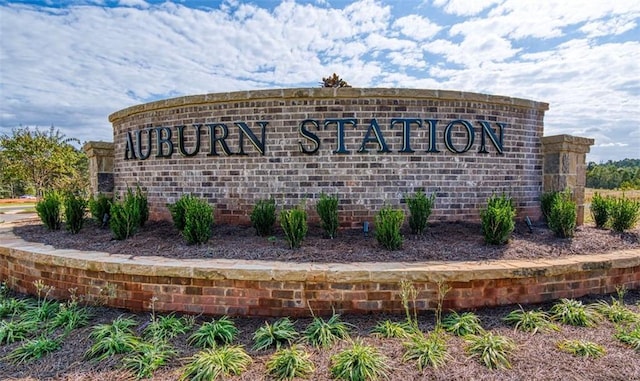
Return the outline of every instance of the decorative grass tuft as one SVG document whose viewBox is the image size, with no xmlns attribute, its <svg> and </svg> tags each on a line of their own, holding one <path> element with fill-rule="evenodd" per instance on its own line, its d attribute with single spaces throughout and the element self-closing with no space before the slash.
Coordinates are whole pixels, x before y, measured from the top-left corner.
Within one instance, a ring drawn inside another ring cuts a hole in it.
<svg viewBox="0 0 640 381">
<path fill-rule="evenodd" d="M 314 317 L 312 322 L 309 324 L 304 333 L 305 339 L 313 346 L 321 348 L 328 348 L 337 341 L 343 339 L 347 339 L 349 336 L 349 325 L 340 320 L 340 315 L 334 313 L 329 320 L 325 321 L 322 317 Z"/>
<path fill-rule="evenodd" d="M 600 345 L 596 343 L 588 341 L 580 340 L 562 340 L 557 343 L 557 346 L 561 351 L 569 353 L 575 356 L 586 357 L 598 358 L 602 356 L 606 353 L 605 349 Z"/>
<path fill-rule="evenodd" d="M 310 359 L 310 355 L 302 349 L 295 345 L 290 348 L 284 349 L 280 349 L 273 354 L 265 364 L 268 375 L 279 381 L 284 380 L 291 380 L 295 378 L 307 378 L 314 372 L 315 368 L 313 363 Z"/>
<path fill-rule="evenodd" d="M 473 312 L 466 312 L 459 314 L 454 311 L 446 316 L 442 321 L 442 327 L 448 332 L 458 336 L 464 336 L 472 334 L 479 334 L 484 332 L 479 319 Z"/>
<path fill-rule="evenodd" d="M 257 351 L 266 349 L 274 346 L 278 349 L 285 344 L 291 344 L 299 335 L 290 319 L 285 317 L 278 320 L 274 323 L 270 324 L 267 322 L 261 327 L 257 329 L 253 336 L 254 342 L 253 350 Z"/>
<path fill-rule="evenodd" d="M 194 381 L 208 381 L 227 378 L 227 377 L 239 375 L 247 369 L 252 362 L 251 357 L 239 346 L 223 346 L 204 350 L 197 353 L 191 357 L 189 362 L 183 369 L 180 378 L 181 381 L 187 380 Z"/>
<path fill-rule="evenodd" d="M 379 352 L 377 348 L 366 345 L 360 341 L 354 341 L 350 347 L 337 353 L 331 357 L 331 361 L 330 372 L 333 378 L 344 380 L 353 381 L 378 380 L 382 378 L 387 378 L 390 369 L 387 363 L 388 359 Z"/>
<path fill-rule="evenodd" d="M 543 311 L 535 310 L 525 311 L 521 306 L 520 309 L 510 312 L 503 320 L 509 324 L 514 325 L 516 330 L 520 330 L 524 332 L 529 332 L 533 334 L 543 331 L 558 331 L 559 327 L 555 324 L 551 322 L 551 318 L 549 314 Z"/>
<path fill-rule="evenodd" d="M 188 342 L 191 345 L 202 348 L 212 348 L 220 344 L 226 345 L 231 344 L 238 334 L 238 330 L 233 321 L 226 316 L 224 316 L 219 319 L 203 323 L 197 331 L 189 337 Z"/>
<path fill-rule="evenodd" d="M 600 317 L 596 310 L 591 306 L 584 305 L 581 301 L 563 298 L 551 307 L 552 319 L 567 325 L 587 327 L 593 327 L 597 325 L 600 319 Z"/>
<path fill-rule="evenodd" d="M 406 322 L 395 322 L 387 319 L 383 321 L 379 321 L 371 331 L 372 335 L 379 337 L 386 338 L 409 338 L 413 330 L 410 324 Z"/>
<path fill-rule="evenodd" d="M 464 338 L 467 344 L 466 351 L 473 357 L 477 357 L 481 363 L 490 369 L 511 369 L 511 364 L 508 357 L 515 349 L 516 345 L 510 338 L 503 336 L 494 334 L 490 332 L 485 332 L 479 335 L 468 335 Z"/>
<path fill-rule="evenodd" d="M 416 334 L 412 336 L 410 341 L 403 343 L 405 350 L 403 357 L 403 361 L 416 361 L 417 368 L 421 371 L 428 367 L 438 368 L 444 366 L 448 361 L 452 359 L 451 355 L 447 351 L 446 341 L 442 331 L 438 332 L 433 332 L 426 336 L 420 334 Z"/>
</svg>

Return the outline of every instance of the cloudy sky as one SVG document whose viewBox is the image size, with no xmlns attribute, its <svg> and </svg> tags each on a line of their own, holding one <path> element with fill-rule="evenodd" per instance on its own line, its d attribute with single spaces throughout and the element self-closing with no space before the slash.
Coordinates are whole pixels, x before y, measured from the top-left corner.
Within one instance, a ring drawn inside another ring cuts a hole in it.
<svg viewBox="0 0 640 381">
<path fill-rule="evenodd" d="M 640 157 L 640 0 L 373 0 L 266 0 L 246 1 L 180 0 L 164 1 L 122 0 L 0 1 L 0 133 L 8 133 L 16 126 L 58 127 L 67 136 L 86 140 L 113 140 L 108 115 L 123 108 L 155 100 L 185 95 L 267 88 L 317 87 L 321 78 L 335 72 L 355 87 L 396 87 L 459 90 L 533 99 L 551 104 L 545 118 L 545 135 L 570 134 L 597 139 L 587 159 L 596 162 Z"/>
</svg>

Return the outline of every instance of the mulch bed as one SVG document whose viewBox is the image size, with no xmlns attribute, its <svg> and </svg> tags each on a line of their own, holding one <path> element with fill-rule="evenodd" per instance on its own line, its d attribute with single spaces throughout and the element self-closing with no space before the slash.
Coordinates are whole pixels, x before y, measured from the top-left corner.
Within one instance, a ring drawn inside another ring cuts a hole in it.
<svg viewBox="0 0 640 381">
<path fill-rule="evenodd" d="M 465 261 L 481 261 L 499 259 L 517 259 L 554 258 L 573 255 L 597 254 L 640 247 L 640 227 L 624 233 L 618 233 L 586 225 L 578 227 L 574 237 L 567 239 L 558 238 L 543 224 L 534 225 L 531 232 L 524 223 L 517 225 L 509 242 L 501 246 L 485 244 L 479 224 L 462 222 L 450 223 L 431 223 L 423 236 L 416 236 L 405 230 L 403 249 L 389 252 L 378 244 L 372 232 L 365 236 L 361 230 L 341 230 L 335 239 L 324 239 L 321 228 L 312 225 L 300 249 L 289 249 L 283 233 L 277 229 L 274 233 L 275 240 L 257 236 L 253 228 L 245 226 L 220 225 L 214 226 L 212 239 L 204 245 L 187 245 L 170 222 L 162 221 L 150 221 L 131 238 L 122 241 L 114 240 L 111 231 L 91 221 L 76 235 L 63 230 L 49 232 L 40 222 L 30 222 L 14 227 L 14 233 L 26 241 L 39 242 L 61 249 L 74 249 L 143 256 L 150 255 L 184 259 L 209 258 L 345 263 L 350 262 L 370 262 Z"/>
</svg>

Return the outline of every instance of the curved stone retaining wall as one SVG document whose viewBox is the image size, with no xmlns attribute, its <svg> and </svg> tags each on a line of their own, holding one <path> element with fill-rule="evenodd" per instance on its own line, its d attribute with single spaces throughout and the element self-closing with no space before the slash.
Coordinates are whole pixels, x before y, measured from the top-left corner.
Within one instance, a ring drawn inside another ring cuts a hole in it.
<svg viewBox="0 0 640 381">
<path fill-rule="evenodd" d="M 548 104 L 521 99 L 453 91 L 398 89 L 308 88 L 251 91 L 190 96 L 154 102 L 125 109 L 110 116 L 114 131 L 114 181 L 116 194 L 139 184 L 148 195 L 152 218 L 169 218 L 166 203 L 174 203 L 182 194 L 191 193 L 216 205 L 216 221 L 246 224 L 250 211 L 258 199 L 272 197 L 281 205 L 291 206 L 305 201 L 311 211 L 320 193 L 337 194 L 340 199 L 340 218 L 343 226 L 356 226 L 373 219 L 373 215 L 385 202 L 398 207 L 406 194 L 420 190 L 437 194 L 433 220 L 479 220 L 479 211 L 494 192 L 507 192 L 514 198 L 520 215 L 536 218 L 540 215 L 538 198 L 542 190 L 542 153 L 543 117 Z"/>
<path fill-rule="evenodd" d="M 0 279 L 19 292 L 35 294 L 34 281 L 38 280 L 55 287 L 54 298 L 69 298 L 68 289 L 73 288 L 88 300 L 97 300 L 111 306 L 139 310 L 149 310 L 151 298 L 156 298 L 155 311 L 172 311 L 192 313 L 262 316 L 295 316 L 310 315 L 309 306 L 316 314 L 329 315 L 334 310 L 339 313 L 403 312 L 400 294 L 400 281 L 412 281 L 418 290 L 417 307 L 420 311 L 436 307 L 438 282 L 445 282 L 451 289 L 444 299 L 444 308 L 463 309 L 519 303 L 524 304 L 613 292 L 618 285 L 632 289 L 640 288 L 640 250 L 548 260 L 435 263 L 390 263 L 324 264 L 223 260 L 175 260 L 157 257 L 142 257 L 70 250 L 55 250 L 44 245 L 25 242 L 4 231 L 0 236 Z"/>
</svg>

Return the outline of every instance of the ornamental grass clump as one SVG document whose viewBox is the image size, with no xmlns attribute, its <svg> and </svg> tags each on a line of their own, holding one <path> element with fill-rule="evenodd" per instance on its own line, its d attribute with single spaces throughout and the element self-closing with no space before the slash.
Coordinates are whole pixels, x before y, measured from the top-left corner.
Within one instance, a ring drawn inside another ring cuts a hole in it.
<svg viewBox="0 0 640 381">
<path fill-rule="evenodd" d="M 502 194 L 501 196 L 493 195 L 488 199 L 487 208 L 481 211 L 481 227 L 485 242 L 490 244 L 499 245 L 505 244 L 508 240 L 515 227 L 515 222 L 516 210 L 513 201 L 509 196 Z"/>
<path fill-rule="evenodd" d="M 174 338 L 179 335 L 187 333 L 193 326 L 194 321 L 193 317 L 177 317 L 172 313 L 168 315 L 158 316 L 152 316 L 151 321 L 143 331 L 145 338 L 153 340 L 160 340 L 162 341 Z"/>
<path fill-rule="evenodd" d="M 636 224 L 640 218 L 640 201 L 629 199 L 624 196 L 616 199 L 611 203 L 610 224 L 612 229 L 617 232 L 623 232 L 632 229 Z"/>
<path fill-rule="evenodd" d="M 6 356 L 5 359 L 14 364 L 20 364 L 39 359 L 50 353 L 60 349 L 61 345 L 61 339 L 54 339 L 43 335 L 37 338 L 29 340 L 19 347 L 15 349 Z"/>
<path fill-rule="evenodd" d="M 480 334 L 484 332 L 479 319 L 478 316 L 471 312 L 466 312 L 459 314 L 454 311 L 446 316 L 442 321 L 442 327 L 448 332 L 458 336 L 465 336 L 473 334 Z"/>
<path fill-rule="evenodd" d="M 85 358 L 98 361 L 104 360 L 114 355 L 133 352 L 138 346 L 140 342 L 139 338 L 134 335 L 132 328 L 138 324 L 131 318 L 120 316 L 110 324 L 102 324 L 94 327 L 89 337 L 93 340 L 93 344 L 85 354 Z"/>
<path fill-rule="evenodd" d="M 584 340 L 564 340 L 557 342 L 558 349 L 564 352 L 569 353 L 575 356 L 597 358 L 603 356 L 606 352 L 603 346 L 593 342 Z"/>
<path fill-rule="evenodd" d="M 514 326 L 515 330 L 519 330 L 525 332 L 529 332 L 535 335 L 537 332 L 550 331 L 558 331 L 559 327 L 551 321 L 551 316 L 544 311 L 536 310 L 525 311 L 521 306 L 519 310 L 511 311 L 503 320 L 509 324 Z"/>
<path fill-rule="evenodd" d="M 465 336 L 466 346 L 466 350 L 471 357 L 478 358 L 483 365 L 490 369 L 511 369 L 511 364 L 508 357 L 516 348 L 516 344 L 510 338 L 503 336 L 494 334 L 490 332 L 484 332 L 478 335 L 469 335 Z"/>
<path fill-rule="evenodd" d="M 265 322 L 265 324 L 256 330 L 253 335 L 254 345 L 252 349 L 256 351 L 263 350 L 271 347 L 275 347 L 278 349 L 285 344 L 290 345 L 299 335 L 295 328 L 293 323 L 289 318 L 285 317 L 278 320 L 272 324 Z"/>
<path fill-rule="evenodd" d="M 337 196 L 329 196 L 323 193 L 322 193 L 316 205 L 316 210 L 321 220 L 321 226 L 326 236 L 332 239 L 336 237 L 339 225 L 338 212 L 338 200 Z"/>
<path fill-rule="evenodd" d="M 280 214 L 280 223 L 285 235 L 287 241 L 291 249 L 299 248 L 306 235 L 308 230 L 307 219 L 307 214 L 303 206 L 299 206 L 288 210 L 283 210 Z"/>
<path fill-rule="evenodd" d="M 640 323 L 635 323 L 637 324 L 628 327 L 622 326 L 617 327 L 617 331 L 614 335 L 615 338 L 621 342 L 629 346 L 640 353 Z"/>
<path fill-rule="evenodd" d="M 250 218 L 252 225 L 256 230 L 256 234 L 263 237 L 269 236 L 272 234 L 274 225 L 276 221 L 276 204 L 274 199 L 261 199 L 263 200 L 258 200 L 251 213 Z"/>
<path fill-rule="evenodd" d="M 9 344 L 27 339 L 38 330 L 38 326 L 37 322 L 30 320 L 10 320 L 8 321 L 0 321 L 0 344 Z"/>
<path fill-rule="evenodd" d="M 417 368 L 420 372 L 428 367 L 437 368 L 444 366 L 453 357 L 448 353 L 447 349 L 445 336 L 440 332 L 435 331 L 427 335 L 418 334 L 412 335 L 410 341 L 403 343 L 405 351 L 402 357 L 403 361 L 416 361 Z"/>
<path fill-rule="evenodd" d="M 43 199 L 38 202 L 35 207 L 37 213 L 42 223 L 50 230 L 59 230 L 61 226 L 61 211 L 62 199 L 58 193 L 52 191 L 45 194 Z"/>
<path fill-rule="evenodd" d="M 295 345 L 290 348 L 283 348 L 276 351 L 265 364 L 267 374 L 274 379 L 279 381 L 284 380 L 291 380 L 295 378 L 308 378 L 313 374 L 315 367 L 310 358 L 310 354 L 297 346 Z"/>
<path fill-rule="evenodd" d="M 88 204 L 90 213 L 93 219 L 98 223 L 102 224 L 105 220 L 105 215 L 110 216 L 110 209 L 113 199 L 102 194 L 98 194 L 95 198 L 91 198 Z"/>
<path fill-rule="evenodd" d="M 375 238 L 379 244 L 388 250 L 397 250 L 401 248 L 403 243 L 403 237 L 401 233 L 401 227 L 405 218 L 404 212 L 400 209 L 394 209 L 390 206 L 385 206 L 375 215 Z"/>
<path fill-rule="evenodd" d="M 350 325 L 340 320 L 340 315 L 334 313 L 328 321 L 320 317 L 314 317 L 312 322 L 307 327 L 303 335 L 308 343 L 315 347 L 322 348 L 327 348 L 329 347 L 339 340 L 346 339 L 349 337 Z"/>
<path fill-rule="evenodd" d="M 194 199 L 186 205 L 185 216 L 185 225 L 182 234 L 185 240 L 189 244 L 202 244 L 208 242 L 212 235 L 212 231 L 214 222 L 214 218 L 213 214 L 214 208 L 208 204 L 205 200 L 198 199 Z"/>
<path fill-rule="evenodd" d="M 85 211 L 88 202 L 83 198 L 73 193 L 68 193 L 64 199 L 64 205 L 65 225 L 66 229 L 73 234 L 77 234 L 82 228 L 84 223 Z"/>
<path fill-rule="evenodd" d="M 597 228 L 605 228 L 609 222 L 612 209 L 612 204 L 614 200 L 611 196 L 605 197 L 601 196 L 597 191 L 593 197 L 590 207 L 590 211 L 593 218 L 595 224 Z"/>
<path fill-rule="evenodd" d="M 150 378 L 153 376 L 153 372 L 165 365 L 177 354 L 176 350 L 166 342 L 161 340 L 156 340 L 151 343 L 147 342 L 140 342 L 132 353 L 123 358 L 123 368 L 133 373 L 137 379 Z"/>
<path fill-rule="evenodd" d="M 414 331 L 412 325 L 406 322 L 397 322 L 386 319 L 377 323 L 371 331 L 371 335 L 383 338 L 409 338 Z"/>
<path fill-rule="evenodd" d="M 594 307 L 585 305 L 581 301 L 563 298 L 552 306 L 550 310 L 552 319 L 567 325 L 586 327 L 593 327 L 597 325 L 600 319 L 600 316 Z"/>
<path fill-rule="evenodd" d="M 405 199 L 410 213 L 408 223 L 409 221 L 409 226 L 413 234 L 423 234 L 427 227 L 428 218 L 431 214 L 433 206 L 435 202 L 435 194 L 431 194 L 428 198 L 423 191 L 418 191 L 412 196 L 406 196 Z"/>
<path fill-rule="evenodd" d="M 189 337 L 188 342 L 191 345 L 202 348 L 213 348 L 220 344 L 224 345 L 231 344 L 238 334 L 238 330 L 236 327 L 234 322 L 226 316 L 217 319 L 213 319 L 212 321 L 203 323 L 196 332 Z"/>
<path fill-rule="evenodd" d="M 559 238 L 568 238 L 573 237 L 576 228 L 577 218 L 577 210 L 576 203 L 571 198 L 571 192 L 568 190 L 558 194 L 552 205 L 548 222 L 549 227 Z"/>
<path fill-rule="evenodd" d="M 190 358 L 188 364 L 183 367 L 180 379 L 182 381 L 188 380 L 191 381 L 209 381 L 221 379 L 225 379 L 231 376 L 236 376 L 240 375 L 247 370 L 252 361 L 251 357 L 247 354 L 243 348 L 239 346 L 231 346 L 225 345 L 225 346 L 207 349 L 197 353 Z"/>
<path fill-rule="evenodd" d="M 388 378 L 388 374 L 390 370 L 387 357 L 380 353 L 378 349 L 372 346 L 366 345 L 360 341 L 354 341 L 351 346 L 333 355 L 331 358 L 330 372 L 332 377 L 336 379 L 350 381 L 373 381 Z"/>
</svg>

